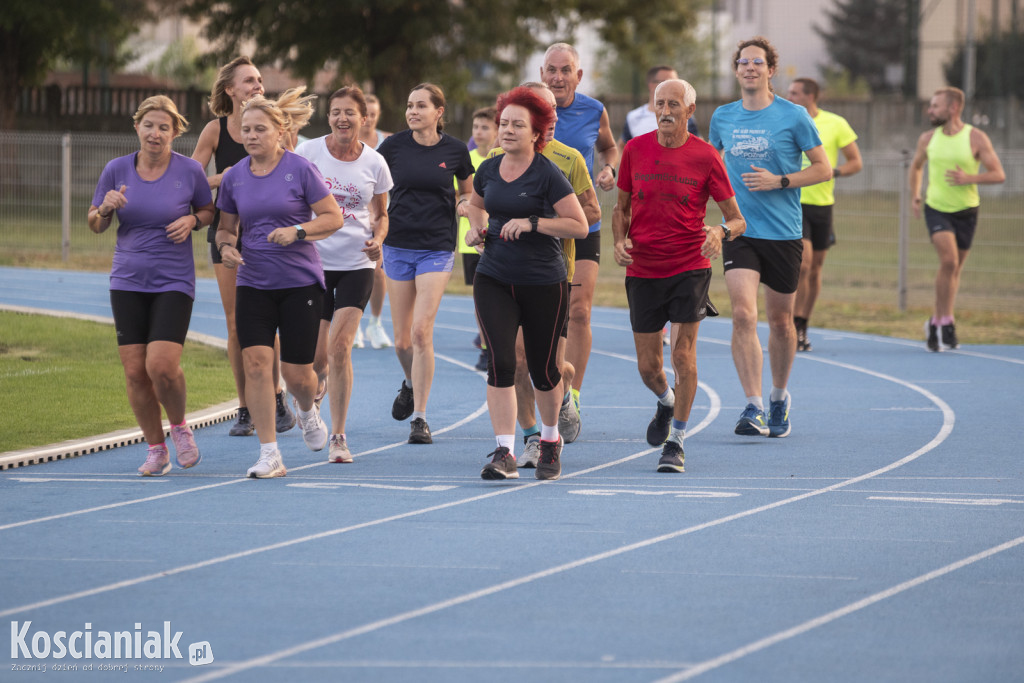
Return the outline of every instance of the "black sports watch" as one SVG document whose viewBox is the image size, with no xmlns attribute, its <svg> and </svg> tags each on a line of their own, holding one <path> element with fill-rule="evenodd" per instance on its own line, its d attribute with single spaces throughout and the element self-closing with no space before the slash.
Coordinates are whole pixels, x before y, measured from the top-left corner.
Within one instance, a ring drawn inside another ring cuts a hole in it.
<svg viewBox="0 0 1024 683">
<path fill-rule="evenodd" d="M 723 231 L 723 241 L 727 241 L 731 239 L 732 232 L 725 222 L 719 225 Z"/>
<path fill-rule="evenodd" d="M 790 180 L 787 176 L 783 175 L 780 179 L 781 188 L 783 189 L 788 188 L 790 184 Z"/>
<path fill-rule="evenodd" d="M 300 225 L 295 225 L 296 231 L 296 240 L 306 240 L 306 232 Z"/>
<path fill-rule="evenodd" d="M 538 232 L 538 225 L 539 219 L 537 215 L 532 215 L 528 218 L 533 232 Z"/>
</svg>

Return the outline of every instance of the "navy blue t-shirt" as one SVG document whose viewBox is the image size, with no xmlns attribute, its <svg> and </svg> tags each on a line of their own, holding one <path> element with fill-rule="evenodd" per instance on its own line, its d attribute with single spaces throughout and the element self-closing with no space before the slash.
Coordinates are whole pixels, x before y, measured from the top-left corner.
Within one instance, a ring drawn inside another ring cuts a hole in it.
<svg viewBox="0 0 1024 683">
<path fill-rule="evenodd" d="M 381 144 L 378 150 L 388 163 L 394 183 L 388 208 L 389 230 L 384 244 L 392 247 L 421 250 L 454 251 L 456 247 L 457 231 L 454 178 L 468 179 L 474 172 L 467 145 L 455 138 L 443 133 L 439 142 L 432 146 L 424 146 L 415 141 L 409 129 L 390 136 Z"/>
<path fill-rule="evenodd" d="M 474 190 L 482 196 L 489 216 L 488 231 L 482 256 L 476 271 L 507 284 L 553 284 L 566 280 L 567 275 L 559 238 L 531 231 L 520 235 L 519 239 L 507 241 L 500 237 L 501 227 L 512 218 L 527 218 L 533 215 L 544 218 L 557 218 L 553 205 L 574 192 L 568 181 L 555 164 L 538 153 L 529 167 L 520 177 L 510 182 L 503 181 L 499 172 L 502 155 L 484 161 L 477 170 L 474 179 Z"/>
</svg>

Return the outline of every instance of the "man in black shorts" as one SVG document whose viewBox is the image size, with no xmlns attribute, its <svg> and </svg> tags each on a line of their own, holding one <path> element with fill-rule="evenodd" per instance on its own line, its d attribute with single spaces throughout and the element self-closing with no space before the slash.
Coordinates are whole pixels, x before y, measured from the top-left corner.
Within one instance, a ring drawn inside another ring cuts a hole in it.
<svg viewBox="0 0 1024 683">
<path fill-rule="evenodd" d="M 712 146 L 688 133 L 686 123 L 695 109 L 695 91 L 688 82 L 672 78 L 658 85 L 654 97 L 658 130 L 630 140 L 624 148 L 618 182 L 618 200 L 613 213 L 614 256 L 617 263 L 627 268 L 626 287 L 639 371 L 645 385 L 658 397 L 656 412 L 647 429 L 647 442 L 654 447 L 664 444 L 657 472 L 684 472 L 683 438 L 697 387 L 696 340 L 701 319 L 716 314 L 707 297 L 711 278 L 710 259 L 720 255 L 722 241 L 744 233 L 745 225 L 722 161 Z M 666 322 L 671 322 L 671 358 L 675 376 L 675 391 L 668 384 L 664 370 L 662 331 Z M 709 227 L 704 221 L 709 196 L 719 204 L 726 222 Z"/>
</svg>

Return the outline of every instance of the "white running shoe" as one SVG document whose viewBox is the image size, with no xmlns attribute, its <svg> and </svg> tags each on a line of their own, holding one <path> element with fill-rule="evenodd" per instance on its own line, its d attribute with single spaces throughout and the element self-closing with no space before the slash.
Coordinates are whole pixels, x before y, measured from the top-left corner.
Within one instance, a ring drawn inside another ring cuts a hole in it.
<svg viewBox="0 0 1024 683">
<path fill-rule="evenodd" d="M 520 457 L 519 466 L 523 468 L 536 468 L 538 462 L 541 454 L 540 441 L 539 437 L 527 441 L 522 456 Z"/>
<path fill-rule="evenodd" d="M 282 477 L 286 475 L 286 470 L 279 450 L 275 449 L 271 454 L 265 455 L 262 454 L 256 463 L 246 471 L 247 477 L 254 478 L 267 478 Z"/>
<path fill-rule="evenodd" d="M 353 344 L 353 348 L 357 348 L 361 349 L 365 347 L 364 336 L 363 332 L 361 327 L 357 325 L 357 329 L 354 337 Z"/>
<path fill-rule="evenodd" d="M 303 433 L 303 439 L 308 448 L 313 451 L 320 451 L 327 445 L 329 438 L 329 432 L 327 427 L 320 416 L 319 407 L 314 404 L 311 415 L 308 419 L 303 419 L 296 404 L 296 415 Z"/>
<path fill-rule="evenodd" d="M 385 331 L 379 318 L 378 318 L 375 323 L 367 325 L 366 334 L 373 349 L 379 349 L 393 346 L 392 340 L 388 336 Z"/>
<path fill-rule="evenodd" d="M 330 437 L 330 442 L 328 462 L 333 463 L 352 463 L 353 459 L 349 450 L 344 436 L 339 434 L 332 434 Z"/>
</svg>

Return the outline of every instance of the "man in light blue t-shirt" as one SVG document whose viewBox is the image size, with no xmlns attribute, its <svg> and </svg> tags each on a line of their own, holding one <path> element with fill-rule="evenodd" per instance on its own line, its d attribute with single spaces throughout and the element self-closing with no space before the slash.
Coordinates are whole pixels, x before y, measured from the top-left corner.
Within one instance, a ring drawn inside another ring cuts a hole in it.
<svg viewBox="0 0 1024 683">
<path fill-rule="evenodd" d="M 557 119 L 554 136 L 556 140 L 578 150 L 583 156 L 594 185 L 607 192 L 615 189 L 615 177 L 619 160 L 619 151 L 612 133 L 608 114 L 602 102 L 576 91 L 583 74 L 577 50 L 567 43 L 555 43 L 546 50 L 540 78 L 551 90 L 555 97 Z M 566 359 L 576 369 L 572 381 L 572 400 L 567 403 L 560 418 L 560 426 L 565 425 L 567 434 L 575 416 L 566 415 L 567 411 L 579 412 L 579 395 L 592 345 L 590 315 L 600 262 L 601 224 L 600 220 L 591 225 L 588 237 L 575 240 L 575 271 L 571 296 L 566 351 Z M 599 169 L 594 162 L 595 148 L 599 156 Z"/>
<path fill-rule="evenodd" d="M 761 36 L 740 43 L 732 61 L 743 98 L 718 108 L 710 119 L 709 142 L 720 151 L 747 227 L 744 235 L 723 245 L 723 263 L 733 318 L 732 353 L 748 403 L 735 428 L 736 434 L 783 437 L 790 433 L 788 380 L 796 350 L 796 335 L 793 313 L 802 255 L 802 217 L 799 188 L 823 182 L 831 177 L 831 169 L 817 130 L 806 109 L 774 95 L 770 80 L 777 69 L 778 55 L 773 46 Z M 772 384 L 767 418 L 763 407 L 762 386 L 763 353 L 757 334 L 757 293 L 761 283 L 765 284 L 765 307 L 770 330 L 768 345 Z M 811 164 L 801 171 L 802 153 L 806 154 Z"/>
</svg>

